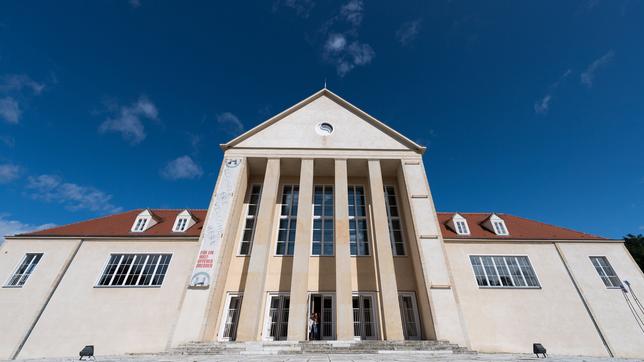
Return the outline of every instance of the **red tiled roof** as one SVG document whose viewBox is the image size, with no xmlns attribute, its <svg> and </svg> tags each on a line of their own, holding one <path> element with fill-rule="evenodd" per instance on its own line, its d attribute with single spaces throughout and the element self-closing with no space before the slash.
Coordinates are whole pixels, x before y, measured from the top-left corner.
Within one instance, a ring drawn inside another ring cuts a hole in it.
<svg viewBox="0 0 644 362">
<path fill-rule="evenodd" d="M 149 209 L 157 217 L 158 223 L 144 232 L 136 233 L 130 231 L 136 217 L 144 209 L 138 209 L 121 213 L 62 226 L 18 235 L 17 236 L 104 237 L 123 237 L 134 236 L 157 237 L 196 237 L 200 235 L 207 210 L 203 209 L 191 209 L 187 210 L 198 220 L 196 224 L 183 233 L 173 232 L 172 228 L 176 217 L 183 209 Z M 601 237 L 543 223 L 507 214 L 496 214 L 504 220 L 509 232 L 509 236 L 499 236 L 483 227 L 482 223 L 492 214 L 488 213 L 458 213 L 467 220 L 471 235 L 458 235 L 447 226 L 447 222 L 452 218 L 455 213 L 438 212 L 438 217 L 442 235 L 447 239 L 536 240 L 608 240 Z"/>
<path fill-rule="evenodd" d="M 505 236 L 500 236 L 482 226 L 486 219 L 490 217 L 491 213 L 457 213 L 466 219 L 470 230 L 470 235 L 459 235 L 453 230 L 447 226 L 447 222 L 456 214 L 452 213 L 438 212 L 438 218 L 442 234 L 445 239 L 486 239 L 537 240 L 609 240 L 598 236 L 580 232 L 511 215 L 498 213 L 496 215 L 503 219 L 506 225 L 509 235 Z"/>
<path fill-rule="evenodd" d="M 207 210 L 201 209 L 190 209 L 188 210 L 196 220 L 197 223 L 184 232 L 173 232 L 172 229 L 177 215 L 183 211 L 183 209 L 149 209 L 156 218 L 157 223 L 147 230 L 143 232 L 130 232 L 137 215 L 145 209 L 138 209 L 125 212 L 53 228 L 27 233 L 16 235 L 19 236 L 55 236 L 100 237 L 118 237 L 135 236 L 158 237 L 178 236 L 179 237 L 197 237 L 200 235 Z"/>
</svg>

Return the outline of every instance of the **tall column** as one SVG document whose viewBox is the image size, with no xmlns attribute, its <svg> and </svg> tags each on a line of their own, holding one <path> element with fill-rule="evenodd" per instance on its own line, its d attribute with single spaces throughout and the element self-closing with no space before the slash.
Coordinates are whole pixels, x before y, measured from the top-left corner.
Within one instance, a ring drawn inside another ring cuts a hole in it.
<svg viewBox="0 0 644 362">
<path fill-rule="evenodd" d="M 268 259 L 271 255 L 272 233 L 279 185 L 280 173 L 280 160 L 276 158 L 268 159 L 265 174 L 257 220 L 249 264 L 237 331 L 237 341 L 254 341 L 261 338 L 261 329 L 260 325 L 265 298 L 265 287 Z"/>
<path fill-rule="evenodd" d="M 308 273 L 309 265 L 309 254 L 311 242 L 313 185 L 314 163 L 313 159 L 303 159 L 301 163 L 297 219 L 294 254 L 293 260 L 290 299 L 290 303 L 288 331 L 288 340 L 301 341 L 306 339 L 308 321 L 307 310 Z"/>
<path fill-rule="evenodd" d="M 381 299 L 381 309 L 382 311 L 385 339 L 390 340 L 404 340 L 398 297 L 398 290 L 396 281 L 394 264 L 388 227 L 388 223 L 381 169 L 379 160 L 369 160 L 368 163 L 370 189 L 373 220 L 375 253 Z"/>
<path fill-rule="evenodd" d="M 336 335 L 338 340 L 353 340 L 353 319 L 351 273 L 351 265 L 349 239 L 348 202 L 348 192 L 347 159 L 336 159 L 335 164 L 334 206 L 335 222 L 335 255 L 336 277 L 336 321 L 337 331 Z"/>
</svg>

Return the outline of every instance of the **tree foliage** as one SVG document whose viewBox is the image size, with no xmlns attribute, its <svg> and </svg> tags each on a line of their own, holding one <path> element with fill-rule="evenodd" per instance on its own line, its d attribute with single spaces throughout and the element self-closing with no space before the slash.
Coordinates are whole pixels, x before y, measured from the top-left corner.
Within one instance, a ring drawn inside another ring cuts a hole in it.
<svg viewBox="0 0 644 362">
<path fill-rule="evenodd" d="M 626 247 L 629 251 L 641 269 L 644 270 L 644 235 L 640 234 L 637 235 L 629 234 L 624 237 Z"/>
</svg>

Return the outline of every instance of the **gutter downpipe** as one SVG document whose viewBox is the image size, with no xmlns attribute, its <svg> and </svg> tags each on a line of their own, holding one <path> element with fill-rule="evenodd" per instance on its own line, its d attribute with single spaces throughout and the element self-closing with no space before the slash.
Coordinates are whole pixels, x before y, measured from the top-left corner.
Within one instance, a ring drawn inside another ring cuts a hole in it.
<svg viewBox="0 0 644 362">
<path fill-rule="evenodd" d="M 65 263 L 62 270 L 57 277 L 54 283 L 54 285 L 45 302 L 38 313 L 17 349 L 13 354 L 10 359 L 15 360 L 22 350 L 28 339 L 35 328 L 45 310 L 57 289 L 62 279 L 66 273 L 72 262 L 75 258 L 78 252 L 84 241 L 83 239 L 80 239 L 70 258 Z"/>
<path fill-rule="evenodd" d="M 564 266 L 567 272 L 569 277 L 573 284 L 576 290 L 578 295 L 582 302 L 600 338 L 610 357 L 614 359 L 614 355 L 607 342 L 603 334 L 592 313 L 589 306 L 580 289 L 572 274 L 563 254 L 557 242 L 553 243 Z"/>
</svg>

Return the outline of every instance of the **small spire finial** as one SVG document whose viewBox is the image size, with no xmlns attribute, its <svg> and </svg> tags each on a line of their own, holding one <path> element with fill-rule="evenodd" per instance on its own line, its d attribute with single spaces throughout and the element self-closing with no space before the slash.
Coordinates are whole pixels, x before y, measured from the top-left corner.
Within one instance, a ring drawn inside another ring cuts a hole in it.
<svg viewBox="0 0 644 362">
<path fill-rule="evenodd" d="M 327 80 L 325 76 L 324 81 L 324 89 L 328 88 L 327 87 Z"/>
</svg>

